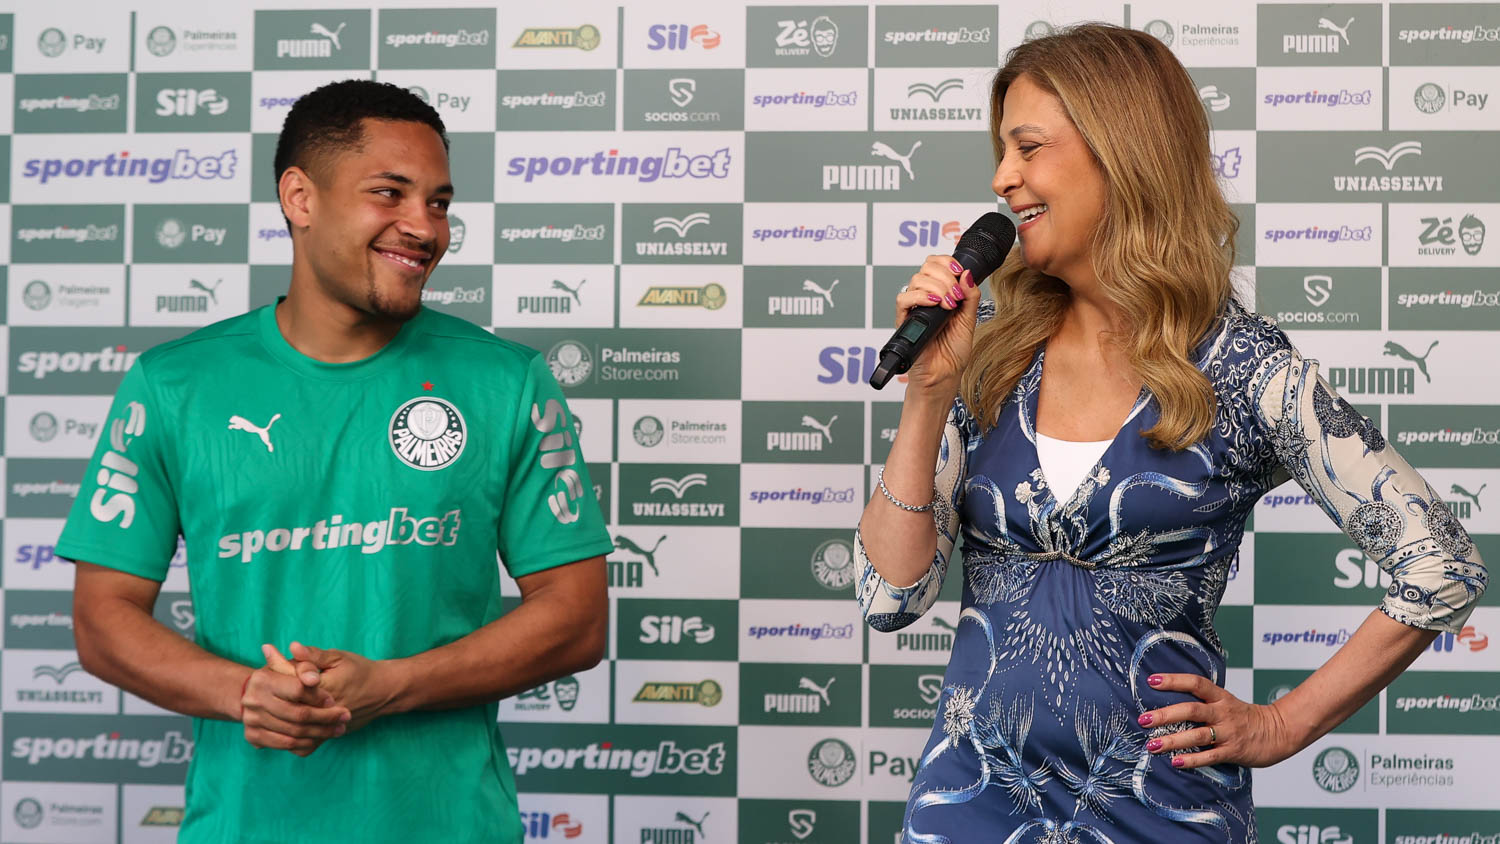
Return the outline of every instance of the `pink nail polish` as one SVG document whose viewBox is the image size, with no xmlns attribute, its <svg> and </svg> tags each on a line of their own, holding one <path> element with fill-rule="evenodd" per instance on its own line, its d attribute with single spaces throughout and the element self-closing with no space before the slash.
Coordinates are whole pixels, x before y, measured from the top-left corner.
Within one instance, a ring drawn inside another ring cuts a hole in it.
<svg viewBox="0 0 1500 844">
<path fill-rule="evenodd" d="M 1163 682 L 1163 678 L 1159 675 L 1151 675 L 1147 681 L 1149 685 L 1154 687 L 1159 686 Z"/>
<path fill-rule="evenodd" d="M 1184 758 L 1179 757 L 1173 758 L 1171 763 L 1174 768 L 1182 768 L 1185 764 Z"/>
<path fill-rule="evenodd" d="M 965 270 L 963 274 L 963 279 L 966 281 L 970 288 L 976 288 L 977 284 L 974 279 L 971 272 Z"/>
<path fill-rule="evenodd" d="M 1148 742 L 1146 746 L 1148 750 L 1154 752 L 1160 749 L 1163 743 L 1161 739 L 1153 739 Z"/>
<path fill-rule="evenodd" d="M 955 261 L 950 263 L 950 270 L 956 274 L 964 272 L 964 268 L 959 264 Z"/>
<path fill-rule="evenodd" d="M 943 297 L 943 301 L 947 307 L 952 308 L 956 307 L 956 303 L 947 296 Z"/>
<path fill-rule="evenodd" d="M 931 294 L 927 294 L 927 297 L 932 303 L 937 304 L 941 303 L 944 300 L 935 295 Z"/>
<path fill-rule="evenodd" d="M 1153 716 L 1150 712 L 1142 715 L 1138 718 L 1138 723 L 1142 726 L 1148 726 L 1152 724 L 1153 720 Z"/>
<path fill-rule="evenodd" d="M 964 298 L 963 290 L 956 284 L 951 288 L 952 297 L 955 302 L 960 301 Z"/>
</svg>

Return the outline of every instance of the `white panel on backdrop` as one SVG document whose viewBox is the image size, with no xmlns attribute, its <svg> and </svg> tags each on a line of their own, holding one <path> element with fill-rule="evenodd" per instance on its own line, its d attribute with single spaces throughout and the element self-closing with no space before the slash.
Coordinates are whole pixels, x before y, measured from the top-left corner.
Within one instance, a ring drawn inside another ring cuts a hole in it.
<svg viewBox="0 0 1500 844">
<path fill-rule="evenodd" d="M 494 205 L 488 202 L 453 202 L 449 210 L 450 244 L 439 266 L 471 265 L 487 266 L 492 264 L 495 256 L 494 239 Z M 456 195 L 460 197 L 475 192 L 463 180 L 462 174 L 454 174 Z"/>
<path fill-rule="evenodd" d="M 1384 402 L 1392 404 L 1488 404 L 1500 401 L 1500 379 L 1475 377 L 1475 364 L 1493 359 L 1495 342 L 1487 333 L 1466 331 L 1305 331 L 1298 331 L 1292 340 L 1304 357 L 1321 361 L 1320 374 L 1349 402 Z"/>
<path fill-rule="evenodd" d="M 608 827 L 609 797 L 604 795 L 530 793 L 522 792 L 518 797 L 525 840 L 556 840 L 576 844 L 605 844 L 610 841 L 610 831 Z"/>
<path fill-rule="evenodd" d="M 625 724 L 712 724 L 732 726 L 739 721 L 739 668 L 736 662 L 645 660 L 618 660 L 615 665 L 615 722 Z"/>
<path fill-rule="evenodd" d="M 866 206 L 862 203 L 745 203 L 744 208 L 744 260 L 747 265 L 840 265 L 864 263 L 866 247 Z"/>
<path fill-rule="evenodd" d="M 869 127 L 869 71 L 862 68 L 828 68 L 817 71 L 817 87 L 808 86 L 809 72 L 805 69 L 752 68 L 745 70 L 745 127 L 747 131 L 862 131 Z"/>
<path fill-rule="evenodd" d="M 746 662 L 765 663 L 805 662 L 859 664 L 863 656 L 863 620 L 854 601 L 741 599 L 740 604 L 740 659 Z"/>
<path fill-rule="evenodd" d="M 1261 202 L 1255 207 L 1256 266 L 1380 266 L 1383 228 L 1383 207 L 1379 204 L 1351 204 L 1271 203 Z"/>
<path fill-rule="evenodd" d="M 28 782 L 0 781 L 0 839 L 31 844 L 72 844 L 115 841 L 118 833 L 117 787 L 112 784 L 92 784 Z"/>
<path fill-rule="evenodd" d="M 928 733 L 927 729 L 884 728 L 798 727 L 740 726 L 739 731 L 739 794 L 742 798 L 905 801 L 920 760 L 920 753 Z"/>
<path fill-rule="evenodd" d="M 129 11 L 118 7 L 95 8 L 83 15 L 61 4 L 32 8 L 27 14 L 17 15 L 14 22 L 13 66 L 16 73 L 47 74 L 68 72 L 123 73 L 130 69 L 131 45 L 129 39 L 131 19 Z"/>
<path fill-rule="evenodd" d="M 292 261 L 292 250 L 290 232 L 279 203 L 258 202 L 250 204 L 249 241 L 249 257 L 251 265 L 290 265 Z"/>
<path fill-rule="evenodd" d="M 1451 130 L 1492 132 L 1500 130 L 1500 96 L 1500 81 L 1493 67 L 1390 67 L 1390 128 L 1396 131 Z"/>
<path fill-rule="evenodd" d="M 1130 4 L 1132 26 L 1152 34 L 1169 46 L 1180 61 L 1187 67 L 1233 67 L 1254 65 L 1256 58 L 1256 11 L 1253 5 L 1241 3 L 1212 4 L 1189 0 L 1149 0 Z"/>
<path fill-rule="evenodd" d="M 740 528 L 666 525 L 628 525 L 611 527 L 615 550 L 607 555 L 613 595 L 632 598 L 688 598 L 734 600 L 740 595 Z M 518 585 L 501 569 L 501 589 L 504 596 L 512 597 L 520 595 Z"/>
<path fill-rule="evenodd" d="M 249 267 L 244 265 L 164 265 L 136 265 L 132 270 L 129 323 L 134 326 L 205 326 L 246 312 L 249 308 Z"/>
<path fill-rule="evenodd" d="M 738 830 L 738 805 L 736 800 L 729 798 L 675 796 L 665 797 L 621 795 L 614 798 L 614 842 L 709 842 L 733 840 Z"/>
<path fill-rule="evenodd" d="M 3 711 L 8 712 L 90 714 L 116 714 L 119 704 L 119 689 L 86 672 L 79 663 L 76 652 L 59 650 L 18 650 L 6 649 L 3 665 Z"/>
<path fill-rule="evenodd" d="M 586 462 L 595 464 L 611 462 L 615 459 L 613 449 L 613 401 L 608 399 L 574 399 L 568 399 L 568 409 L 573 418 L 575 427 L 578 431 L 579 445 Z M 600 479 L 595 478 L 596 483 L 609 478 Z"/>
<path fill-rule="evenodd" d="M 1376 608 L 1380 594 L 1371 589 L 1375 597 L 1368 606 L 1259 605 L 1254 608 L 1254 666 L 1259 669 L 1315 669 L 1321 666 L 1353 633 Z M 1445 633 L 1411 665 L 1413 671 L 1490 672 L 1500 670 L 1500 650 L 1489 648 L 1490 636 L 1500 630 L 1500 608 L 1478 606 L 1459 634 Z"/>
<path fill-rule="evenodd" d="M 862 467 L 855 465 L 781 464 L 748 463 L 741 466 L 741 524 L 748 527 L 818 527 L 843 524 L 852 528 L 857 523 L 865 505 Z"/>
<path fill-rule="evenodd" d="M 1360 807 L 1394 809 L 1494 810 L 1493 761 L 1500 748 L 1500 736 L 1465 736 L 1463 740 L 1435 746 L 1431 736 L 1407 735 L 1376 736 L 1334 733 L 1322 738 L 1253 781 L 1253 799 L 1258 806 Z"/>
<path fill-rule="evenodd" d="M 1383 77 L 1381 67 L 1330 67 L 1311 69 L 1303 67 L 1273 68 L 1257 68 L 1256 128 L 1263 130 L 1380 130 L 1383 117 Z"/>
<path fill-rule="evenodd" d="M 494 326 L 528 328 L 547 326 L 568 327 L 609 327 L 613 325 L 615 292 L 614 271 L 610 265 L 528 265 L 500 264 L 493 267 L 493 294 L 492 317 Z"/>
<path fill-rule="evenodd" d="M 869 635 L 869 661 L 873 664 L 946 666 L 960 628 L 961 604 L 951 601 L 938 601 L 923 616 L 906 627 L 893 632 L 871 631 Z M 962 577 L 962 570 L 956 566 L 949 569 L 948 577 Z M 969 635 L 982 635 L 978 626 L 971 624 L 967 625 Z"/>
<path fill-rule="evenodd" d="M 1389 207 L 1389 260 L 1392 267 L 1500 267 L 1500 203 L 1454 203 L 1444 204 L 1392 203 Z M 1487 237 L 1490 225 L 1497 227 L 1497 237 L 1493 239 Z"/>
<path fill-rule="evenodd" d="M 12 265 L 9 269 L 7 312 L 9 325 L 17 326 L 117 326 L 125 324 L 125 267 L 116 264 L 32 264 L 28 265 Z M 25 237 L 25 230 L 20 230 L 16 236 Z"/>
<path fill-rule="evenodd" d="M 739 401 L 667 400 L 646 401 L 621 399 L 619 403 L 618 432 L 619 459 L 623 462 L 640 463 L 738 463 L 741 458 L 742 421 Z"/>
<path fill-rule="evenodd" d="M 963 233 L 984 214 L 997 211 L 997 204 L 987 203 L 873 203 L 872 208 L 873 220 L 871 238 L 874 265 L 910 267 L 914 273 L 932 254 L 951 254 Z"/>
<path fill-rule="evenodd" d="M 877 68 L 875 72 L 875 130 L 882 131 L 942 130 L 961 131 L 988 131 L 990 115 L 989 90 L 995 70 L 982 68 Z"/>
<path fill-rule="evenodd" d="M 74 577 L 74 566 L 54 555 L 55 544 L 64 524 L 64 519 L 43 519 L 13 518 L 6 520 L 3 541 L 5 563 L 3 585 L 5 589 L 35 590 L 40 589 L 72 590 Z M 18 397 L 11 397 L 10 402 L 15 403 Z"/>
<path fill-rule="evenodd" d="M 236 8 L 225 5 L 211 10 L 179 8 L 174 10 L 142 8 L 136 11 L 134 60 L 137 72 L 247 71 L 253 68 L 253 11 L 248 8 Z"/>
<path fill-rule="evenodd" d="M 249 134 L 240 133 L 96 135 L 80 134 L 15 135 L 12 139 L 11 198 L 12 203 L 58 204 L 214 202 L 249 202 L 250 195 L 251 159 Z"/>
<path fill-rule="evenodd" d="M 745 36 L 745 17 L 742 8 L 726 5 L 694 5 L 681 4 L 650 6 L 639 5 L 625 7 L 624 28 L 621 35 L 624 45 L 624 59 L 626 66 L 634 68 L 742 68 L 746 59 Z"/>
<path fill-rule="evenodd" d="M 493 132 L 496 125 L 496 74 L 490 70 L 422 70 L 382 70 L 377 73 L 378 81 L 392 83 L 413 91 L 437 111 L 448 132 Z"/>
<path fill-rule="evenodd" d="M 632 132 L 624 133 L 582 132 L 504 132 L 496 134 L 495 195 L 509 202 L 657 202 L 678 200 L 685 192 L 704 202 L 740 202 L 744 195 L 744 134 L 739 132 Z"/>
<path fill-rule="evenodd" d="M 317 70 L 311 71 L 280 71 L 260 70 L 252 75 L 252 110 L 251 127 L 253 132 L 279 135 L 286 117 L 293 103 L 304 94 L 329 83 L 356 76 L 368 78 L 366 72 Z"/>
<path fill-rule="evenodd" d="M 588 723 L 609 723 L 611 671 L 609 661 L 604 661 L 592 668 L 556 679 L 504 699 L 500 703 L 498 719 L 502 722 Z"/>
<path fill-rule="evenodd" d="M 867 400 L 873 397 L 867 378 L 878 363 L 878 351 L 890 337 L 890 329 L 855 329 L 804 331 L 784 329 L 745 329 L 742 333 L 742 398 L 746 400 L 795 401 Z M 886 385 L 880 398 L 889 401 L 899 401 L 904 394 L 904 377 L 898 377 Z"/>
<path fill-rule="evenodd" d="M 0 74 L 0 134 L 7 135 L 12 134 L 14 125 L 14 74 Z M 5 231 L 8 231 L 8 219 Z"/>
<path fill-rule="evenodd" d="M 620 306 L 619 326 L 623 328 L 740 328 L 743 322 L 744 294 L 743 270 L 740 266 L 714 265 L 659 266 L 630 264 L 621 267 L 619 288 Z"/>
<path fill-rule="evenodd" d="M 88 458 L 92 456 L 95 444 L 107 418 L 111 401 L 109 397 L 97 396 L 11 396 L 6 401 L 5 440 L 6 455 L 15 457 Z"/>
<path fill-rule="evenodd" d="M 1245 606 L 1252 605 L 1254 601 L 1255 545 L 1255 533 L 1247 531 L 1240 544 L 1236 561 L 1230 566 L 1227 585 L 1220 605 L 1238 605 Z"/>
</svg>

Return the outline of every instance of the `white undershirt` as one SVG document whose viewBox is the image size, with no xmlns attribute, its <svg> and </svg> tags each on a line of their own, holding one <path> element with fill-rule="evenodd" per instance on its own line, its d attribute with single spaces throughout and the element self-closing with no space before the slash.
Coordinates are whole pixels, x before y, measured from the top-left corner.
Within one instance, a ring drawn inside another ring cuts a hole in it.
<svg viewBox="0 0 1500 844">
<path fill-rule="evenodd" d="M 1036 447 L 1040 466 L 1055 499 L 1060 505 L 1068 501 L 1113 440 L 1083 442 L 1059 440 L 1036 432 Z"/>
</svg>

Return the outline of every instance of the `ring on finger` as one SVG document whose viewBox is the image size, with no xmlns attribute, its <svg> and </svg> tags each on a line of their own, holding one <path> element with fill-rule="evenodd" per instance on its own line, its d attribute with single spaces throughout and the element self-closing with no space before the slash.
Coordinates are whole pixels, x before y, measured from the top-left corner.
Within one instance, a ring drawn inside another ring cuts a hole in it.
<svg viewBox="0 0 1500 844">
<path fill-rule="evenodd" d="M 1214 726 L 1210 725 L 1208 730 L 1210 731 L 1208 744 L 1212 746 L 1217 744 L 1217 738 L 1216 731 Z"/>
<path fill-rule="evenodd" d="M 903 285 L 900 290 L 899 293 L 904 293 L 908 291 L 909 287 L 909 285 Z"/>
</svg>

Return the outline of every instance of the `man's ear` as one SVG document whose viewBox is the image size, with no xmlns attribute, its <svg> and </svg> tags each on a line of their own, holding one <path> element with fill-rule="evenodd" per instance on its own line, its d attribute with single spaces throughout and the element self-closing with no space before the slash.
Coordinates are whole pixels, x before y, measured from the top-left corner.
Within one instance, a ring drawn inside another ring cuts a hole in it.
<svg viewBox="0 0 1500 844">
<path fill-rule="evenodd" d="M 282 174 L 278 183 L 278 192 L 282 211 L 294 229 L 308 227 L 316 202 L 316 187 L 310 175 L 299 166 L 290 166 Z"/>
</svg>

